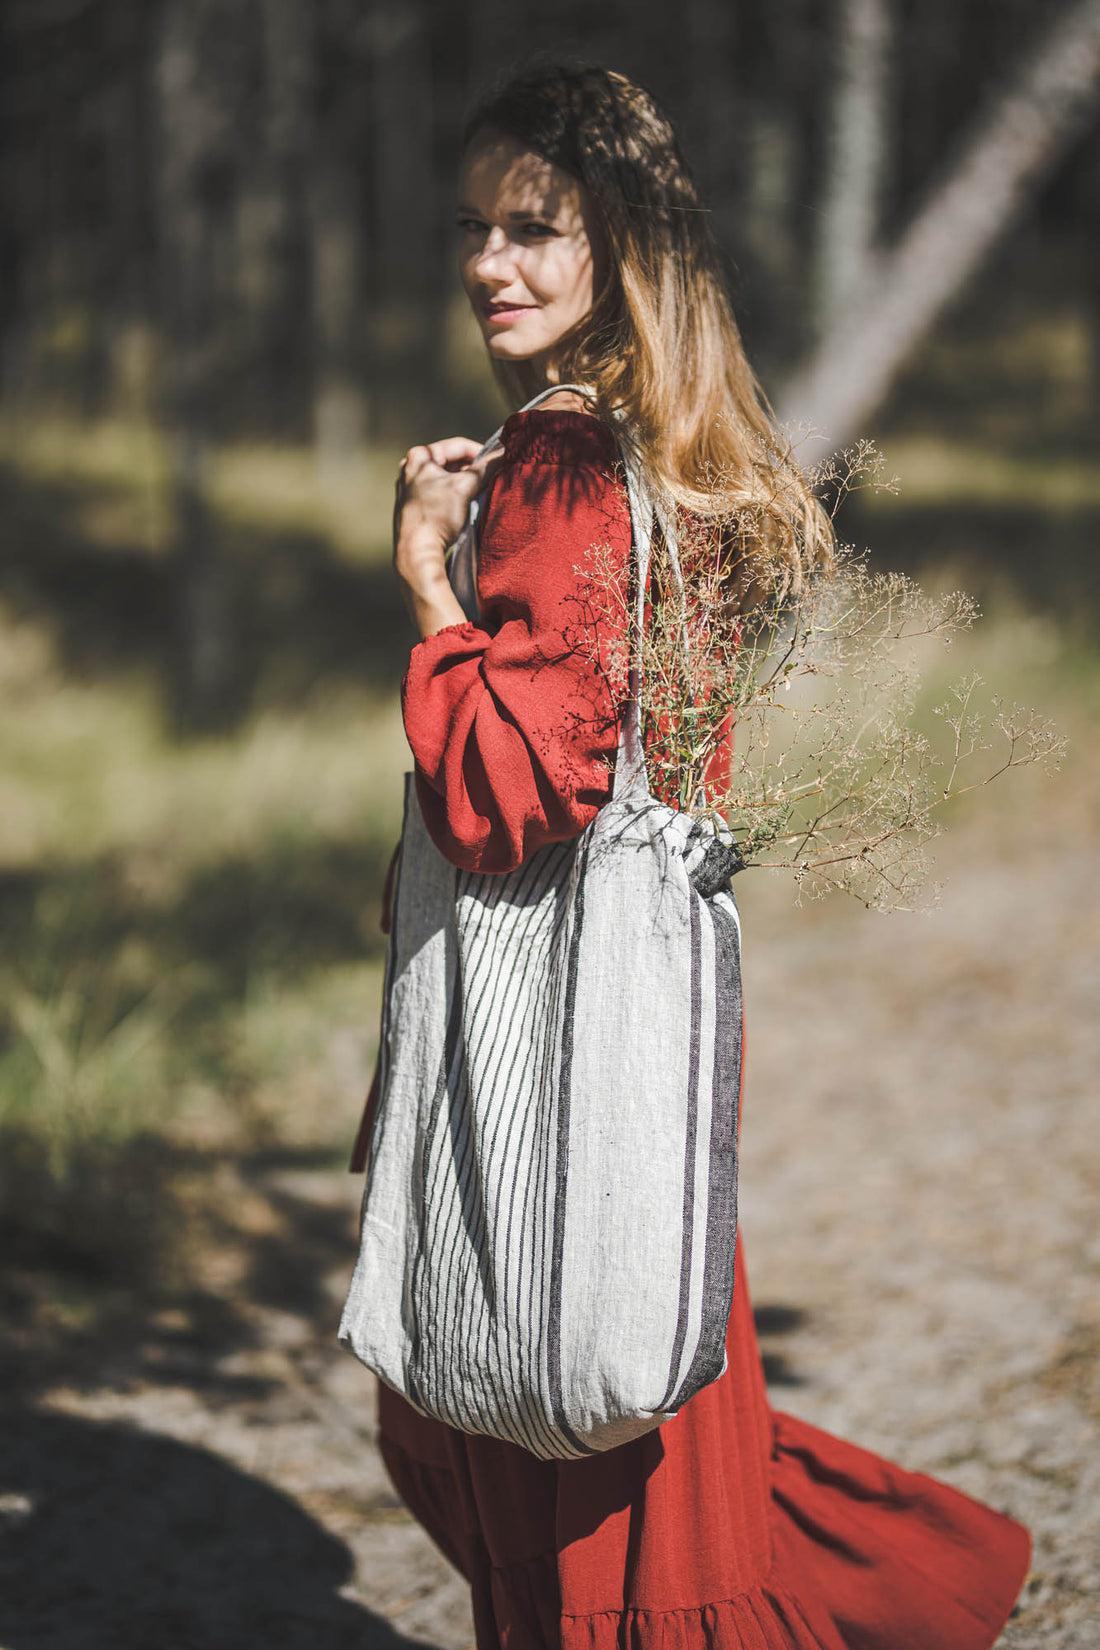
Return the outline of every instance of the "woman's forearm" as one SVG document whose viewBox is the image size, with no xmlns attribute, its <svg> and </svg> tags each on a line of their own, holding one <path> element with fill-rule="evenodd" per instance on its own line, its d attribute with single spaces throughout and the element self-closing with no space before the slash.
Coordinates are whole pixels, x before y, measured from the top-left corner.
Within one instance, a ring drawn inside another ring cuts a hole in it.
<svg viewBox="0 0 1100 1650">
<path fill-rule="evenodd" d="M 407 608 L 421 638 L 425 639 L 452 625 L 464 623 L 466 616 L 452 589 L 446 573 L 442 548 L 437 538 L 421 538 L 400 534 L 395 549 L 395 567 Z"/>
<path fill-rule="evenodd" d="M 467 617 L 445 576 L 442 581 L 428 588 L 408 589 L 406 593 L 406 602 L 421 639 L 426 639 L 451 626 L 464 623 Z"/>
</svg>

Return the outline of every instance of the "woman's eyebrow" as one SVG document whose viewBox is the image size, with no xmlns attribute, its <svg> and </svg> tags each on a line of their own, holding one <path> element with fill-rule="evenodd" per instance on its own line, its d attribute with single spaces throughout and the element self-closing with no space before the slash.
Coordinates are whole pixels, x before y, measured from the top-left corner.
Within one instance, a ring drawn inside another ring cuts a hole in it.
<svg viewBox="0 0 1100 1650">
<path fill-rule="evenodd" d="M 553 213 L 532 208 L 512 210 L 503 215 L 509 220 L 515 222 L 523 222 L 537 219 L 551 226 L 554 217 Z M 472 217 L 487 222 L 486 214 L 464 202 L 459 202 L 455 207 L 456 216 Z"/>
</svg>

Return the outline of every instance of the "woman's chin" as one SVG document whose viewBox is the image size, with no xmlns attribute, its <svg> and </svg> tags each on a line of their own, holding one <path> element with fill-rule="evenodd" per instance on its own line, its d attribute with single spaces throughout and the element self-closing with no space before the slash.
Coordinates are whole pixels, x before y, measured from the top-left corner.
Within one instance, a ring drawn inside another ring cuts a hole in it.
<svg viewBox="0 0 1100 1650">
<path fill-rule="evenodd" d="M 486 346 L 491 357 L 495 360 L 516 364 L 531 360 L 545 351 L 545 343 L 541 342 L 536 343 L 504 333 L 492 333 L 486 336 Z"/>
</svg>

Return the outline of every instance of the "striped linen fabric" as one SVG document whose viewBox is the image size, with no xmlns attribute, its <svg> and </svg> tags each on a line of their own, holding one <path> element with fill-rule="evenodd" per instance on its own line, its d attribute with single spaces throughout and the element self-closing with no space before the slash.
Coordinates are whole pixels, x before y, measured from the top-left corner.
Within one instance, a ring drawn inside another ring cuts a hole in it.
<svg viewBox="0 0 1100 1650">
<path fill-rule="evenodd" d="M 636 694 L 626 714 L 611 798 L 580 838 L 543 848 L 511 874 L 477 874 L 455 869 L 430 841 L 409 776 L 386 975 L 379 1104 L 372 1135 L 359 1255 L 339 1333 L 356 1355 L 419 1410 L 464 1431 L 507 1439 L 545 1459 L 577 1457 L 618 1445 L 658 1425 L 724 1369 L 724 1337 L 733 1291 L 741 1041 L 740 930 L 729 882 L 730 857 L 711 827 L 654 800 L 646 782 Z M 652 509 L 628 468 L 640 595 L 648 566 Z"/>
</svg>

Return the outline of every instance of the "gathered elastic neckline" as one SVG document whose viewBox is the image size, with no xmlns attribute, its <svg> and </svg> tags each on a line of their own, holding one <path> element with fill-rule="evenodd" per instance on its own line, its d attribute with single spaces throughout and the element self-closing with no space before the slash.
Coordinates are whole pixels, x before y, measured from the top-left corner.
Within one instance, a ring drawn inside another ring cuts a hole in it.
<svg viewBox="0 0 1100 1650">
<path fill-rule="evenodd" d="M 614 433 L 594 414 L 571 409 L 536 408 L 511 415 L 502 428 L 501 437 L 506 461 L 591 466 L 606 470 L 618 463 L 618 449 Z"/>
</svg>

